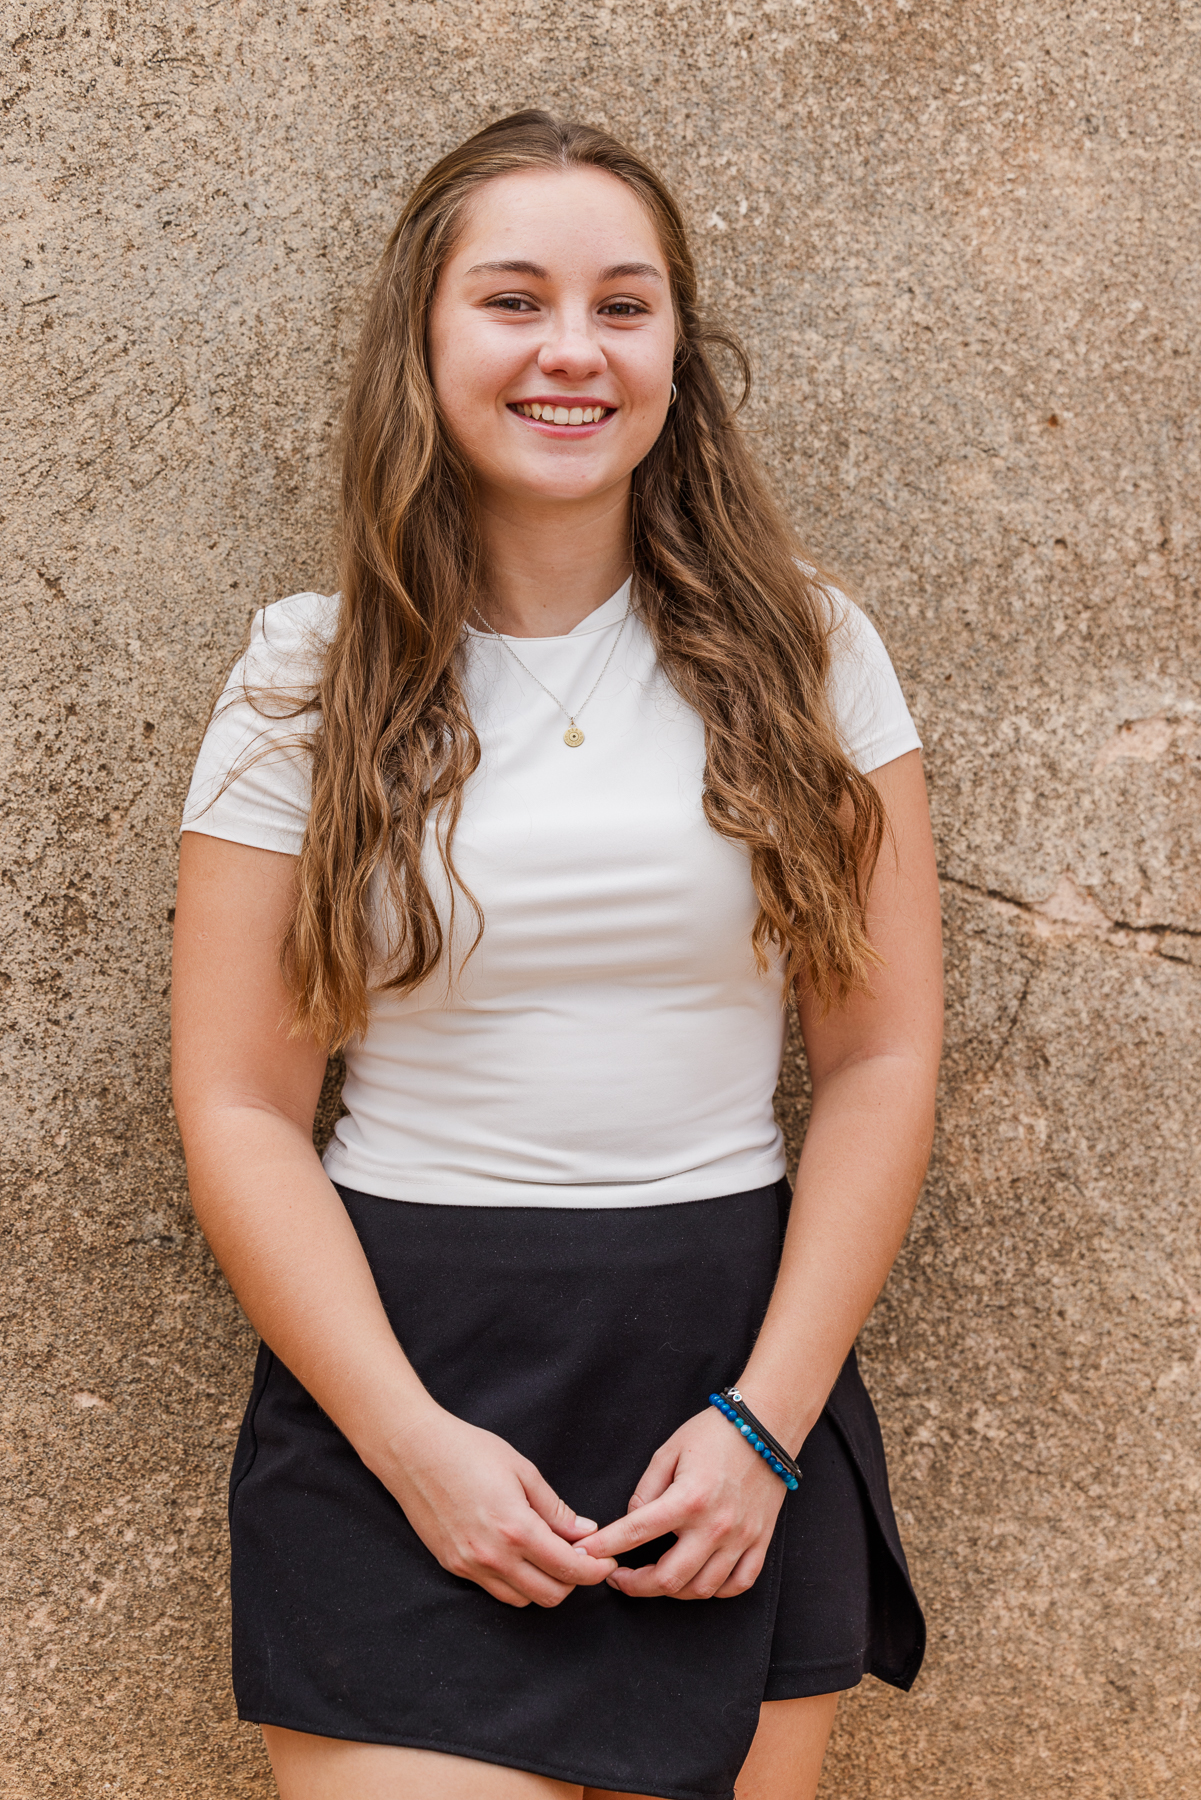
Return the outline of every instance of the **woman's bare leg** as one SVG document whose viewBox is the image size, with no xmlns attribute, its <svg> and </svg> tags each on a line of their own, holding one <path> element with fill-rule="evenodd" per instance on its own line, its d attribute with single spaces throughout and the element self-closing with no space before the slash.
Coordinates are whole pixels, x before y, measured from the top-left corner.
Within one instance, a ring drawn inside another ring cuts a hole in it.
<svg viewBox="0 0 1201 1800">
<path fill-rule="evenodd" d="M 764 1703 L 760 1710 L 760 1723 L 736 1785 L 737 1800 L 815 1800 L 824 1757 L 840 1696 L 833 1694 Z"/>
<path fill-rule="evenodd" d="M 581 1787 L 514 1769 L 421 1749 L 351 1742 L 264 1725 L 262 1731 L 282 1800 L 580 1800 Z"/>
<path fill-rule="evenodd" d="M 265 1725 L 263 1733 L 282 1800 L 647 1800 L 640 1796 L 578 1786 L 523 1771 L 422 1749 L 357 1743 Z M 822 1763 L 839 1698 L 838 1694 L 763 1703 L 758 1729 L 737 1783 L 737 1800 L 815 1800 Z"/>
<path fill-rule="evenodd" d="M 762 1703 L 760 1721 L 749 1753 L 736 1784 L 737 1800 L 815 1800 L 824 1756 L 840 1695 L 836 1694 Z M 647 1800 L 646 1796 L 635 1796 L 587 1787 L 583 1792 L 583 1800 Z"/>
</svg>

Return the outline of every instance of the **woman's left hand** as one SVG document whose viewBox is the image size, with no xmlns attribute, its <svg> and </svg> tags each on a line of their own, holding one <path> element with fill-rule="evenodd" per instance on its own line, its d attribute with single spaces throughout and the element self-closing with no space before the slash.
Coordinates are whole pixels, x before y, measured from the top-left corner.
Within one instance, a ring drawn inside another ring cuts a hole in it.
<svg viewBox="0 0 1201 1800">
<path fill-rule="evenodd" d="M 676 1533 L 677 1541 L 656 1563 L 637 1568 L 619 1567 L 608 1579 L 609 1585 L 631 1597 L 728 1598 L 749 1590 L 762 1569 L 780 1507 L 787 1491 L 782 1481 L 712 1406 L 686 1421 L 653 1456 L 631 1499 L 628 1514 L 574 1545 L 594 1556 L 617 1556 L 668 1533 Z"/>
</svg>

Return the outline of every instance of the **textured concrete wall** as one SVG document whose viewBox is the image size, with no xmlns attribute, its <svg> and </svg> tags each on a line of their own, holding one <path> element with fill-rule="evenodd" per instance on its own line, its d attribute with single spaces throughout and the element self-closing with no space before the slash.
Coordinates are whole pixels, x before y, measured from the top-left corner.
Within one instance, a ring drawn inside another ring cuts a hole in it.
<svg viewBox="0 0 1201 1800">
<path fill-rule="evenodd" d="M 945 888 L 952 1009 L 939 1146 L 912 1238 L 864 1338 L 932 1642 L 926 1673 L 909 1699 L 867 1683 L 844 1707 L 827 1770 L 830 1797 L 1137 1796 L 1201 1792 L 1198 1732 L 1196 1026 L 1200 986 L 1197 318 L 1200 5 L 1194 0 L 1014 0 L 738 0 L 276 4 L 12 4 L 4 21 L 4 315 L 6 691 L 16 804 L 4 858 L 8 1040 L 3 1126 L 12 1170 L 4 1274 L 11 1367 L 2 1402 L 12 1495 L 2 1794 L 266 1796 L 271 1786 L 254 1732 L 233 1722 L 227 1682 L 223 1482 L 254 1345 L 190 1218 L 167 1094 L 167 979 L 177 811 L 213 683 L 258 603 L 330 579 L 329 447 L 360 286 L 407 182 L 435 155 L 491 116 L 537 101 L 612 125 L 649 151 L 678 186 L 696 228 L 709 299 L 751 341 L 760 375 L 749 423 L 791 508 L 821 553 L 856 583 L 889 638 L 925 737 Z M 780 1098 L 791 1127 L 805 1083 L 793 1051 Z"/>
</svg>

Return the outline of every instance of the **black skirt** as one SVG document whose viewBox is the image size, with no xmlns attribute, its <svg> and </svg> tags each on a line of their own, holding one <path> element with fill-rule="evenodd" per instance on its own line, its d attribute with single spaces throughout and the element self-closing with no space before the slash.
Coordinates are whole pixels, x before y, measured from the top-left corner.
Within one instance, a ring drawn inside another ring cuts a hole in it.
<svg viewBox="0 0 1201 1800">
<path fill-rule="evenodd" d="M 801 1456 L 802 1486 L 786 1499 L 762 1575 L 746 1594 L 727 1600 L 630 1599 L 605 1586 L 576 1589 L 557 1609 L 513 1608 L 439 1567 L 392 1497 L 290 1373 L 263 1345 L 230 1480 L 234 1680 L 240 1718 L 339 1738 L 431 1748 L 590 1786 L 683 1800 L 730 1800 L 764 1700 L 843 1690 L 867 1673 L 908 1689 L 922 1661 L 925 1632 L 896 1529 L 878 1424 L 852 1354 Z M 532 1461 L 571 1507 L 604 1523 L 619 1516 L 655 1448 L 742 1370 L 770 1297 L 787 1209 L 787 1184 L 709 1201 L 623 1209 L 556 1209 L 414 1205 L 340 1189 L 399 1339 L 433 1397 L 454 1413 L 503 1436 Z M 667 1545 L 663 1540 L 622 1560 L 653 1561 Z"/>
</svg>

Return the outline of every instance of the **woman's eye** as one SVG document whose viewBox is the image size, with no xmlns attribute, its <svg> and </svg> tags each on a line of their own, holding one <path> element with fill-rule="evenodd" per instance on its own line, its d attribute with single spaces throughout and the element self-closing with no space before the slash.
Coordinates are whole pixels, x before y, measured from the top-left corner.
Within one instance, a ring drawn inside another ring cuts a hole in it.
<svg viewBox="0 0 1201 1800">
<path fill-rule="evenodd" d="M 632 301 L 617 301 L 608 303 L 601 310 L 611 316 L 624 317 L 634 317 L 646 312 L 646 307 L 640 303 Z"/>
<path fill-rule="evenodd" d="M 532 302 L 525 296 L 506 295 L 493 298 L 486 303 L 490 308 L 514 313 L 529 310 L 535 310 Z"/>
</svg>

